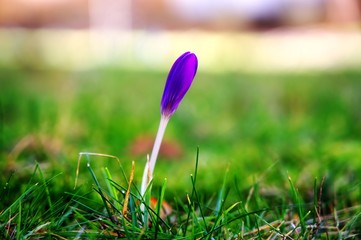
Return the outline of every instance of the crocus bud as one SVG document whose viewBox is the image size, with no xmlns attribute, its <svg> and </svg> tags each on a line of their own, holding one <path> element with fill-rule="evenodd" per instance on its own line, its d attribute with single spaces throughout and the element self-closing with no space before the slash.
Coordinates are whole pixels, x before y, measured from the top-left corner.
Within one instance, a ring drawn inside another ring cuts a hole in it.
<svg viewBox="0 0 361 240">
<path fill-rule="evenodd" d="M 149 183 L 153 177 L 153 173 L 159 151 L 165 130 L 168 122 L 173 113 L 175 112 L 179 104 L 190 87 L 195 76 L 197 69 L 198 65 L 198 61 L 196 55 L 190 52 L 186 52 L 179 57 L 172 66 L 167 79 L 164 90 L 161 102 L 161 117 L 159 126 L 158 130 L 149 161 L 147 161 L 144 171 L 142 180 L 141 191 L 141 195 L 143 198 Z M 144 212 L 144 204 L 142 204 L 141 207 L 142 212 Z"/>
<path fill-rule="evenodd" d="M 176 60 L 171 69 L 167 78 L 161 102 L 161 113 L 163 117 L 169 118 L 177 109 L 179 104 L 190 87 L 196 74 L 198 65 L 198 61 L 196 55 L 190 52 L 185 52 Z"/>
</svg>

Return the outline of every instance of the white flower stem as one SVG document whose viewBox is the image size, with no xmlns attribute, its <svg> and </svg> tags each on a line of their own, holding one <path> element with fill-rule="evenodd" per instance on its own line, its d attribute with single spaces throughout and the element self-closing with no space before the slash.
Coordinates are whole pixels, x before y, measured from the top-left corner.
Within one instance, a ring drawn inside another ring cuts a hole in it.
<svg viewBox="0 0 361 240">
<path fill-rule="evenodd" d="M 141 187 L 141 195 L 143 198 L 149 183 L 152 179 L 155 166 L 157 158 L 160 148 L 165 131 L 167 125 L 170 118 L 162 115 L 161 116 L 159 127 L 153 147 L 150 159 L 146 164 L 144 170 Z"/>
</svg>

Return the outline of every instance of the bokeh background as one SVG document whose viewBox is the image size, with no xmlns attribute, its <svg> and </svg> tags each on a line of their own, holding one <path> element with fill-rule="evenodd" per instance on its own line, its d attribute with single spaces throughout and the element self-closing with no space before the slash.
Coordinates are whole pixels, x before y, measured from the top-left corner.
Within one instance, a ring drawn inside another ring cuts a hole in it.
<svg viewBox="0 0 361 240">
<path fill-rule="evenodd" d="M 20 0 L 15 1 L 3 0 L 0 4 L 1 50 L 0 60 L 3 66 L 17 62 L 36 68 L 75 69 L 87 69 L 104 64 L 110 65 L 132 67 L 162 68 L 181 52 L 189 49 L 197 52 L 202 62 L 202 69 L 209 71 L 222 70 L 285 70 L 339 68 L 352 66 L 357 67 L 360 62 L 360 38 L 358 32 L 360 21 L 360 2 L 356 0 L 316 0 L 296 1 L 286 0 L 198 1 L 176 0 L 136 1 L 124 0 L 120 1 L 80 0 L 75 1 L 63 0 L 42 1 Z"/>
<path fill-rule="evenodd" d="M 314 179 L 326 176 L 331 185 L 341 189 L 360 186 L 361 150 L 361 84 L 361 3 L 357 0 L 222 0 L 205 1 L 177 0 L 53 0 L 45 1 L 23 0 L 1 0 L 0 5 L 0 117 L 2 185 L 10 178 L 18 179 L 13 185 L 26 181 L 26 176 L 33 171 L 35 161 L 39 161 L 47 177 L 62 172 L 57 188 L 72 187 L 79 152 L 96 152 L 117 156 L 128 175 L 132 160 L 136 163 L 136 177 L 140 179 L 146 156 L 150 152 L 159 121 L 159 103 L 167 73 L 174 60 L 185 51 L 195 52 L 199 59 L 199 72 L 193 85 L 168 127 L 156 172 L 157 182 L 168 176 L 170 189 L 184 191 L 184 185 L 189 183 L 189 174 L 193 173 L 197 145 L 200 149 L 199 179 L 202 190 L 211 193 L 221 185 L 226 171 L 230 168 L 229 181 L 239 183 L 241 189 L 248 189 L 252 183 L 259 181 L 267 187 L 266 193 L 276 195 L 281 191 L 279 187 L 287 184 L 287 174 L 293 177 L 301 187 L 312 189 Z M 95 165 L 113 164 L 112 169 L 117 172 L 118 167 L 114 160 L 91 157 Z M 80 180 L 90 179 L 85 169 L 81 169 Z"/>
</svg>

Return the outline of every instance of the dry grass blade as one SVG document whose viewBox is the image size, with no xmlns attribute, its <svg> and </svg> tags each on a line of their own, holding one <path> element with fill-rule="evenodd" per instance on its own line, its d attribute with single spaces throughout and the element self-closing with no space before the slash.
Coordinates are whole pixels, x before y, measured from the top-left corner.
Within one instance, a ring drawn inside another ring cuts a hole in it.
<svg viewBox="0 0 361 240">
<path fill-rule="evenodd" d="M 128 207 L 130 192 L 131 185 L 134 177 L 135 162 L 133 160 L 132 162 L 132 166 L 129 180 L 128 187 L 127 191 L 126 192 L 124 200 L 123 209 L 122 211 L 123 215 L 127 215 L 126 214 L 128 210 Z"/>
</svg>

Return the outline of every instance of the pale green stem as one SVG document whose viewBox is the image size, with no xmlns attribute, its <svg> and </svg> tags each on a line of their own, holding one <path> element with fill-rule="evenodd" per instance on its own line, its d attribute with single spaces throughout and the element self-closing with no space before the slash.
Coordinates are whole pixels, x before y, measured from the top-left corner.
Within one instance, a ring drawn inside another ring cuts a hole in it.
<svg viewBox="0 0 361 240">
<path fill-rule="evenodd" d="M 149 183 L 152 179 L 155 166 L 157 158 L 160 148 L 161 144 L 165 131 L 167 125 L 170 118 L 162 115 L 161 116 L 159 127 L 153 147 L 150 159 L 149 162 L 147 159 L 147 162 L 145 166 L 142 180 L 141 191 L 141 196 L 144 197 L 144 195 Z"/>
</svg>

